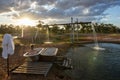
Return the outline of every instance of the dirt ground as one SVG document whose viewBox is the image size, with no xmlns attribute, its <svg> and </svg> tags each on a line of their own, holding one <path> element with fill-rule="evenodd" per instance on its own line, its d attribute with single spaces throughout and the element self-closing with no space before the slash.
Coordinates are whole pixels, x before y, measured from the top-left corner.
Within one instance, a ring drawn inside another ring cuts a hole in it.
<svg viewBox="0 0 120 80">
<path fill-rule="evenodd" d="M 47 77 L 45 77 L 41 75 L 37 75 L 23 74 L 12 74 L 11 72 L 9 77 L 7 77 L 6 62 L 6 60 L 1 57 L 0 58 L 0 80 L 71 80 L 69 76 L 64 75 L 63 71 L 59 70 L 59 68 L 55 65 L 53 65 L 52 69 L 49 71 L 51 72 L 49 72 Z M 25 58 L 23 56 L 24 53 L 30 49 L 30 46 L 22 45 L 16 45 L 15 50 L 15 52 L 13 56 L 12 54 L 9 58 L 10 62 L 9 60 L 10 68 L 9 66 L 10 70 L 11 70 L 19 65 L 23 64 L 25 60 Z M 57 47 L 59 49 L 57 55 L 57 56 L 61 56 L 66 55 L 64 54 L 68 51 L 67 50 L 70 46 L 70 44 L 67 44 L 62 43 L 58 44 L 47 44 L 35 45 L 35 47 Z"/>
</svg>

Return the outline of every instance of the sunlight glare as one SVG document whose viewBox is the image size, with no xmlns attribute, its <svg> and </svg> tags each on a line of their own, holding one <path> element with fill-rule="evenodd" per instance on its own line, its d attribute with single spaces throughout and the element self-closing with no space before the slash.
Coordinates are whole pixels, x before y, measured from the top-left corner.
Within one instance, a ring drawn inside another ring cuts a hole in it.
<svg viewBox="0 0 120 80">
<path fill-rule="evenodd" d="M 28 18 L 23 18 L 21 20 L 20 18 L 17 22 L 17 25 L 22 25 L 29 26 L 27 25 L 34 26 L 36 25 L 36 21 L 32 20 Z"/>
</svg>

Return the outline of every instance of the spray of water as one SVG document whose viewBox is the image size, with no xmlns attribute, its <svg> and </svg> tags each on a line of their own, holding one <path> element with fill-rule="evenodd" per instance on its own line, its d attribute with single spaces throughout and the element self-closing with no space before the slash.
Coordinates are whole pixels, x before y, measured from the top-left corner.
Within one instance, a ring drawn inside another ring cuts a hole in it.
<svg viewBox="0 0 120 80">
<path fill-rule="evenodd" d="M 47 37 L 47 41 L 44 43 L 48 44 L 52 43 L 50 40 L 50 38 L 49 27 L 47 27 L 47 33 L 46 31 Z"/>
<path fill-rule="evenodd" d="M 47 40 L 49 43 L 49 29 L 47 27 Z"/>
<path fill-rule="evenodd" d="M 93 36 L 95 44 L 95 47 L 94 45 L 93 49 L 98 50 L 105 50 L 105 49 L 100 47 L 98 43 L 97 36 L 94 25 L 93 24 L 92 22 L 91 25 L 93 32 Z"/>
</svg>

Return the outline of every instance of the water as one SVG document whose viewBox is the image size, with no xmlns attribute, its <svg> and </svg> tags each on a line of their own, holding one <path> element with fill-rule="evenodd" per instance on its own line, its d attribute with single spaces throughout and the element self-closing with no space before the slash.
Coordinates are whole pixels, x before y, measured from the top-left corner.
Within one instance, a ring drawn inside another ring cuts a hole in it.
<svg viewBox="0 0 120 80">
<path fill-rule="evenodd" d="M 66 56 L 71 58 L 72 60 L 73 70 L 67 70 L 65 71 L 67 75 L 71 76 L 73 79 L 74 80 L 120 80 L 120 46 L 119 44 L 105 43 L 100 43 L 99 45 L 104 48 L 106 49 L 104 50 L 95 50 L 89 47 L 86 47 L 87 46 L 92 46 L 95 44 L 89 44 L 85 45 L 85 47 L 75 47 L 70 49 Z"/>
<path fill-rule="evenodd" d="M 91 24 L 93 32 L 93 36 L 95 45 L 93 48 L 93 49 L 98 50 L 105 50 L 105 49 L 99 46 L 98 43 L 97 36 L 94 25 L 92 24 Z"/>
</svg>

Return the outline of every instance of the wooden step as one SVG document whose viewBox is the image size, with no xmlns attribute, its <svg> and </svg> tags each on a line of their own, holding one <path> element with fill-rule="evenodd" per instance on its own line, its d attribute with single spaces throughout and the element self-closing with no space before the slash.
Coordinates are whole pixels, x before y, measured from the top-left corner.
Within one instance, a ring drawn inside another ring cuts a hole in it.
<svg viewBox="0 0 120 80">
<path fill-rule="evenodd" d="M 14 73 L 18 73 L 31 74 L 40 74 L 46 76 L 47 76 L 47 75 L 53 64 L 54 63 L 46 62 L 26 62 L 22 65 L 21 65 L 11 72 Z"/>
</svg>

